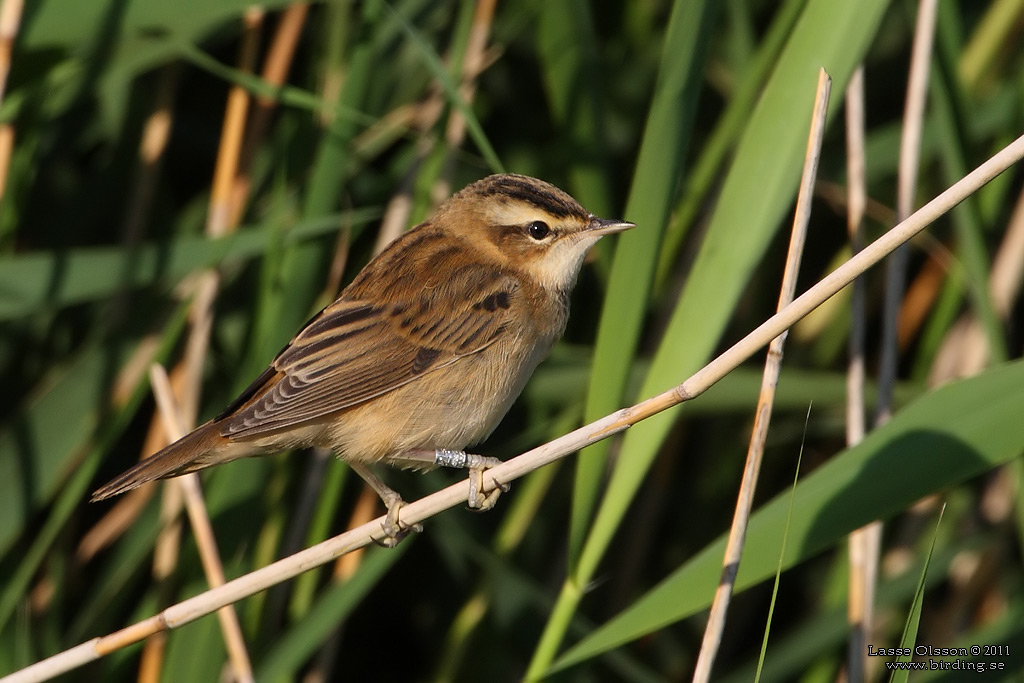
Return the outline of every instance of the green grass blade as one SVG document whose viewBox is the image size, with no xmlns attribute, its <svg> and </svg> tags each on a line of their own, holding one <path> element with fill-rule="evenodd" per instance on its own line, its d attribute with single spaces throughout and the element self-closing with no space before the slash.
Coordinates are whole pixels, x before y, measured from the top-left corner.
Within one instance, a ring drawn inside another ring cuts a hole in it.
<svg viewBox="0 0 1024 683">
<path fill-rule="evenodd" d="M 925 562 L 919 577 L 918 583 L 901 637 L 899 647 L 912 652 L 917 640 L 926 581 L 943 515 L 945 511 L 945 504 L 940 510 Z M 896 669 L 889 679 L 899 683 L 906 683 L 909 676 L 909 669 Z M 895 660 L 901 662 L 910 662 L 914 656 L 900 656 Z"/>
<path fill-rule="evenodd" d="M 789 529 L 792 521 L 792 511 L 798 483 L 803 454 L 803 443 L 801 443 L 788 502 L 784 530 L 781 542 L 773 583 L 772 594 L 754 679 L 755 683 L 760 681 L 766 657 L 771 626 L 777 599 L 779 586 L 782 572 Z M 810 408 L 807 414 L 807 422 L 810 418 Z M 806 435 L 806 420 L 805 422 L 805 437 Z"/>
<path fill-rule="evenodd" d="M 36 49 L 58 46 L 76 48 L 93 42 L 106 33 L 104 23 L 109 21 L 109 13 L 119 13 L 119 30 L 126 35 L 143 35 L 157 25 L 169 33 L 199 37 L 203 32 L 240 16 L 252 3 L 245 0 L 185 0 L 172 4 L 150 1 L 83 3 L 72 0 L 51 0 L 27 9 L 18 41 L 20 47 Z M 271 0 L 260 5 L 268 10 L 289 4 L 288 0 Z"/>
<path fill-rule="evenodd" d="M 171 44 L 179 57 L 193 65 L 233 85 L 240 86 L 256 97 L 265 98 L 319 115 L 325 114 L 332 115 L 336 125 L 349 124 L 368 126 L 378 121 L 376 117 L 341 103 L 328 104 L 314 93 L 291 86 L 273 86 L 258 75 L 246 72 L 221 62 L 191 43 L 178 42 Z"/>
<path fill-rule="evenodd" d="M 585 421 L 592 421 L 620 407 L 629 373 L 628 359 L 633 357 L 639 340 L 662 235 L 673 201 L 688 143 L 708 46 L 716 15 L 715 2 L 675 2 L 662 49 L 662 60 L 625 213 L 625 217 L 639 226 L 618 241 L 595 345 L 592 375 L 585 408 Z M 574 567 L 579 557 L 604 474 L 609 442 L 605 441 L 586 449 L 578 459 L 570 537 L 570 567 Z"/>
<path fill-rule="evenodd" d="M 279 228 L 269 225 L 239 231 L 224 238 L 188 237 L 175 238 L 168 245 L 148 244 L 131 251 L 121 247 L 83 247 L 61 252 L 33 252 L 0 257 L 0 321 L 79 303 L 105 298 L 125 289 L 133 289 L 161 282 L 175 284 L 190 273 L 203 268 L 237 263 L 262 255 L 267 248 L 275 246 L 274 234 Z M 296 244 L 335 232 L 340 222 L 351 220 L 353 225 L 363 226 L 380 216 L 380 209 L 368 208 L 345 214 L 326 215 L 299 222 L 282 236 L 283 244 Z"/>
</svg>

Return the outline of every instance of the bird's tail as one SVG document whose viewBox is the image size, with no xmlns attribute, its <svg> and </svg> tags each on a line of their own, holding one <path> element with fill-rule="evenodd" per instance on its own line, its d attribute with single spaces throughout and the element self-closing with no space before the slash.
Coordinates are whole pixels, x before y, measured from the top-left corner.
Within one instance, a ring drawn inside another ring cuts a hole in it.
<svg viewBox="0 0 1024 683">
<path fill-rule="evenodd" d="M 205 457 L 226 443 L 226 439 L 220 435 L 219 430 L 213 422 L 208 422 L 121 474 L 94 492 L 91 498 L 93 502 L 106 499 L 129 491 L 151 481 L 180 475 L 205 468 L 220 461 Z"/>
</svg>

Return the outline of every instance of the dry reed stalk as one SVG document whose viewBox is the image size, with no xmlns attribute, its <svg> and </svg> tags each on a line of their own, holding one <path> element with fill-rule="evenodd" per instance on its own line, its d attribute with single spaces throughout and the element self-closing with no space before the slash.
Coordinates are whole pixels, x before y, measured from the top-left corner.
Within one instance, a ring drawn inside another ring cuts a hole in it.
<svg viewBox="0 0 1024 683">
<path fill-rule="evenodd" d="M 6 90 L 6 83 L 10 70 L 13 45 L 19 29 L 24 4 L 24 0 L 4 0 L 0 6 L 0 103 L 2 103 Z M 5 123 L 0 126 L 0 201 L 4 197 L 6 182 L 14 145 L 14 129 L 11 124 Z"/>
<path fill-rule="evenodd" d="M 15 133 L 13 126 L 5 123 L 0 125 L 0 202 L 5 195 L 7 178 L 14 147 Z"/>
<path fill-rule="evenodd" d="M 416 180 L 422 161 L 427 155 L 432 144 L 423 138 L 417 150 L 417 158 L 412 164 L 409 172 L 405 173 L 397 189 L 387 204 L 378 232 L 373 251 L 375 255 L 381 253 L 385 247 L 405 231 L 409 224 L 413 206 L 413 196 Z"/>
<path fill-rule="evenodd" d="M 179 487 L 172 486 L 163 488 L 163 495 L 160 501 L 160 530 L 155 544 L 152 571 L 153 582 L 157 589 L 158 604 L 166 604 L 172 600 L 172 592 L 171 579 L 179 558 L 182 523 L 180 512 L 182 502 L 181 491 Z M 160 680 L 167 644 L 166 634 L 156 634 L 146 640 L 140 657 L 138 677 L 139 683 L 156 683 Z"/>
<path fill-rule="evenodd" d="M 723 561 L 722 575 L 715 593 L 693 677 L 694 683 L 705 683 L 710 680 L 712 667 L 719 648 L 741 558 L 754 495 L 762 461 L 787 334 L 787 329 L 770 342 L 746 460 Z M 832 78 L 821 68 L 819 75 L 803 168 L 789 246 L 777 308 L 779 312 L 793 301 L 811 211 L 811 205 L 823 138 Z"/>
<path fill-rule="evenodd" d="M 848 235 L 852 254 L 856 254 L 864 247 L 863 223 L 867 201 L 865 145 L 865 116 L 863 66 L 856 69 L 847 88 L 846 98 L 848 203 L 847 219 Z M 851 313 L 852 320 L 849 344 L 849 363 L 847 377 L 846 443 L 849 447 L 862 441 L 865 431 L 864 397 L 865 367 L 864 355 L 866 316 L 865 304 L 866 292 L 864 278 L 857 278 L 852 284 Z"/>
<path fill-rule="evenodd" d="M 137 169 L 122 226 L 122 238 L 130 247 L 138 244 L 144 233 L 145 220 L 153 198 L 173 125 L 173 110 L 178 81 L 178 68 L 174 64 L 163 69 L 152 111 L 144 123 L 137 156 Z"/>
<path fill-rule="evenodd" d="M 14 46 L 14 40 L 17 36 L 17 30 L 22 22 L 22 11 L 25 7 L 25 0 L 3 0 L 3 4 L 0 4 L 0 103 L 7 91 L 7 77 L 10 73 L 10 56 Z"/>
<path fill-rule="evenodd" d="M 927 89 L 937 12 L 937 0 L 920 0 L 913 43 L 901 137 L 897 185 L 897 221 L 904 221 L 913 210 L 917 178 L 924 113 L 927 99 Z M 874 421 L 875 427 L 884 424 L 891 416 L 891 402 L 899 361 L 897 334 L 901 303 L 903 298 L 908 254 L 906 246 L 896 251 L 886 264 L 886 289 L 878 386 L 878 400 Z"/>
<path fill-rule="evenodd" d="M 179 486 L 208 583 L 212 588 L 225 584 L 225 577 L 211 523 L 203 500 L 198 474 L 190 473 L 174 479 Z M 153 389 L 166 432 L 170 440 L 178 440 L 188 431 L 188 425 L 184 422 L 176 401 L 167 373 L 161 365 L 153 364 L 150 374 Z M 233 607 L 228 606 L 217 611 L 228 653 L 235 675 L 235 680 L 241 683 L 251 682 L 253 678 L 252 670 L 239 622 Z"/>
<path fill-rule="evenodd" d="M 4 0 L 0 6 L 0 103 L 6 93 L 6 83 L 10 70 L 13 47 L 19 28 L 24 4 L 24 0 Z"/>
<path fill-rule="evenodd" d="M 850 571 L 848 591 L 847 616 L 851 629 L 848 645 L 846 678 L 849 683 L 860 683 L 864 681 L 867 664 L 866 646 L 868 642 L 871 607 L 873 599 L 870 587 L 875 585 L 877 565 L 869 562 L 871 540 L 870 533 L 861 529 L 851 533 L 848 542 Z M 848 184 L 847 221 L 849 240 L 852 254 L 859 253 L 863 244 L 863 221 L 866 204 L 865 113 L 864 98 L 863 67 L 858 67 L 847 88 L 846 103 L 846 143 Z M 849 448 L 860 442 L 865 435 L 865 357 L 866 295 L 864 278 L 857 278 L 852 285 L 851 308 L 851 325 L 846 390 L 846 443 Z"/>
<path fill-rule="evenodd" d="M 477 78 L 483 69 L 487 42 L 489 37 L 496 7 L 496 0 L 478 0 L 473 18 L 462 66 L 461 81 L 458 91 L 460 97 L 469 107 L 472 103 L 475 95 Z M 459 109 L 452 108 L 447 124 L 445 135 L 445 141 L 449 151 L 459 148 L 465 139 L 466 127 L 466 118 Z M 451 187 L 452 158 L 450 155 L 431 192 L 432 198 L 436 205 L 452 194 Z"/>
<path fill-rule="evenodd" d="M 233 189 L 240 165 L 240 158 L 250 99 L 248 91 L 240 85 L 233 85 L 229 90 L 212 186 L 206 226 L 207 235 L 217 237 L 225 235 L 237 224 L 232 222 L 232 203 Z M 243 14 L 243 32 L 239 55 L 239 72 L 252 74 L 256 60 L 264 11 L 257 7 L 250 7 Z"/>
<path fill-rule="evenodd" d="M 897 220 L 901 222 L 911 215 L 915 200 L 923 123 L 927 99 L 927 89 L 937 14 L 937 0 L 919 0 L 909 73 L 901 138 L 897 185 Z M 903 245 L 890 256 L 886 265 L 886 282 L 877 401 L 873 423 L 875 428 L 883 425 L 891 418 L 893 393 L 899 366 L 899 352 L 898 335 L 901 305 L 903 301 L 908 257 L 908 245 Z M 855 532 L 858 575 L 856 582 L 857 615 L 860 626 L 850 645 L 860 647 L 871 639 L 881 542 L 882 524 L 876 521 Z M 862 678 L 851 683 L 859 683 L 867 675 L 861 666 Z M 850 673 L 857 672 L 854 664 Z"/>
<path fill-rule="evenodd" d="M 239 225 L 251 192 L 251 162 L 257 148 L 264 139 L 277 103 L 274 99 L 264 96 L 256 96 L 248 128 L 243 140 L 236 172 L 232 178 L 228 201 L 230 205 L 228 219 L 230 225 Z M 286 8 L 282 13 L 265 59 L 261 77 L 268 84 L 275 87 L 284 85 L 293 62 L 295 53 L 309 9 L 308 3 L 296 3 Z"/>
</svg>

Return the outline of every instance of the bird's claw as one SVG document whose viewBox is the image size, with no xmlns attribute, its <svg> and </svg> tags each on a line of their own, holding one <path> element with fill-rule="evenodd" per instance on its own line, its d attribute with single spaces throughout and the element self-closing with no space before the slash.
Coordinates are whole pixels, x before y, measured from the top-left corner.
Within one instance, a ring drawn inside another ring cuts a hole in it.
<svg viewBox="0 0 1024 683">
<path fill-rule="evenodd" d="M 400 511 L 406 504 L 402 498 L 396 493 L 383 501 L 387 509 L 387 514 L 382 524 L 383 538 L 378 539 L 373 536 L 373 541 L 381 547 L 392 548 L 396 546 L 410 533 L 420 533 L 423 529 L 422 525 L 418 523 L 411 525 L 403 525 L 399 518 Z"/>
<path fill-rule="evenodd" d="M 509 491 L 510 485 L 495 482 L 496 486 L 492 491 L 485 494 L 483 484 L 483 472 L 494 464 L 488 464 L 486 466 L 470 468 L 469 473 L 469 484 L 468 505 L 470 509 L 479 512 L 489 511 L 494 507 L 501 493 Z M 499 460 L 495 464 L 500 464 Z"/>
</svg>

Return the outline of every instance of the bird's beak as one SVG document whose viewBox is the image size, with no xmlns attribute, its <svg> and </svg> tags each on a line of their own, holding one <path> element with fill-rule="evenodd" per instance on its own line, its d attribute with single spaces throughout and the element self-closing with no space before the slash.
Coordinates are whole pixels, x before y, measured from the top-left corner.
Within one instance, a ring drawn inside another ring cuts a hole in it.
<svg viewBox="0 0 1024 683">
<path fill-rule="evenodd" d="M 635 227 L 634 223 L 626 221 L 611 219 L 602 219 L 592 215 L 589 225 L 584 232 L 590 235 L 596 235 L 601 236 L 621 232 Z"/>
</svg>

